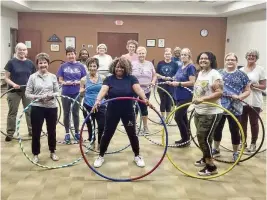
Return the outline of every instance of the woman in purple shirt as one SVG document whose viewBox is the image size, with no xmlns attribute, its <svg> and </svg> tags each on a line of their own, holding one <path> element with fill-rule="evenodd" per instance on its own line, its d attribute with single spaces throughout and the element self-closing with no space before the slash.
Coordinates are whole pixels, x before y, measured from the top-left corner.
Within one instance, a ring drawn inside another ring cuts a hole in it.
<svg viewBox="0 0 267 200">
<path fill-rule="evenodd" d="M 132 71 L 132 75 L 134 75 L 137 79 L 138 80 L 141 87 L 144 91 L 146 95 L 147 99 L 149 99 L 150 95 L 150 90 L 149 86 L 152 85 L 150 84 L 155 85 L 157 78 L 157 77 L 154 66 L 153 65 L 150 61 L 145 60 L 147 52 L 145 47 L 139 47 L 137 49 L 138 60 L 133 62 L 132 63 L 133 66 Z M 147 123 L 148 113 L 147 106 L 142 103 L 138 103 L 141 110 L 142 118 L 144 126 L 143 134 L 149 134 L 148 124 Z"/>
<path fill-rule="evenodd" d="M 195 82 L 196 78 L 196 70 L 194 65 L 192 61 L 192 56 L 191 52 L 188 48 L 184 48 L 181 52 L 181 59 L 183 63 L 182 67 L 178 68 L 178 69 L 175 75 L 175 81 L 171 82 L 167 81 L 168 84 L 175 87 L 174 91 L 173 96 L 176 102 L 177 107 L 181 105 L 192 101 L 192 93 L 183 87 L 187 87 L 193 90 L 193 86 Z M 175 114 L 175 120 L 179 128 L 181 137 L 181 140 L 177 141 L 175 141 L 175 144 L 180 145 L 178 144 L 183 144 L 183 147 L 188 145 L 190 143 L 184 144 L 184 143 L 188 141 L 189 140 L 188 123 L 187 112 L 188 106 L 186 106 L 181 109 L 178 110 Z"/>
<path fill-rule="evenodd" d="M 66 55 L 68 62 L 65 63 L 61 65 L 58 71 L 57 75 L 59 79 L 59 82 L 62 86 L 62 95 L 67 96 L 74 99 L 79 95 L 80 85 L 80 81 L 82 77 L 86 76 L 86 72 L 84 67 L 81 63 L 76 61 L 76 52 L 74 48 L 72 47 L 67 47 L 66 51 Z M 64 117 L 63 123 L 64 123 L 66 133 L 65 137 L 65 141 L 68 145 L 70 142 L 70 110 L 72 102 L 72 101 L 66 98 L 62 98 L 62 102 Z M 74 124 L 75 133 L 75 137 L 78 141 L 79 139 L 79 106 L 76 102 L 73 108 L 72 113 Z M 78 98 L 78 101 L 80 101 L 80 98 Z"/>
</svg>

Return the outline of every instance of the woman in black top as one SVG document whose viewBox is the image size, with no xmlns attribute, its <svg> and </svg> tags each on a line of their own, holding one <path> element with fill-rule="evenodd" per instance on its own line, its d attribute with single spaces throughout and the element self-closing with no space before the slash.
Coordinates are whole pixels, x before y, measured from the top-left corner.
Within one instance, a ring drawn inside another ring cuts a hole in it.
<svg viewBox="0 0 267 200">
<path fill-rule="evenodd" d="M 16 122 L 16 118 L 18 111 L 19 106 L 21 99 L 24 109 L 30 102 L 30 100 L 26 98 L 25 93 L 25 88 L 19 87 L 22 85 L 26 85 L 31 74 L 36 72 L 35 66 L 32 61 L 26 58 L 27 53 L 28 53 L 26 45 L 22 43 L 18 43 L 15 48 L 15 57 L 8 61 L 5 67 L 5 81 L 8 85 L 8 89 L 15 88 L 7 94 L 7 98 L 8 104 L 9 109 L 7 119 L 7 136 L 5 140 L 8 142 L 12 140 L 13 135 L 15 132 Z M 32 134 L 32 129 L 30 119 L 30 109 L 28 109 L 25 114 L 28 128 L 28 133 L 30 137 Z"/>
<path fill-rule="evenodd" d="M 117 126 L 120 120 L 121 119 L 126 131 L 132 147 L 135 156 L 134 160 L 139 167 L 144 167 L 145 165 L 143 158 L 139 154 L 139 141 L 137 135 L 136 136 L 135 115 L 132 100 L 120 100 L 116 101 L 108 102 L 106 113 L 106 118 L 104 132 L 100 144 L 100 152 L 99 156 L 94 163 L 94 167 L 101 167 L 104 161 L 103 157 L 114 134 Z M 109 70 L 112 75 L 107 77 L 104 81 L 101 89 L 97 97 L 96 102 L 93 109 L 97 109 L 100 104 L 101 100 L 107 95 L 107 99 L 119 97 L 133 97 L 137 95 L 146 102 L 147 105 L 151 105 L 150 104 L 144 92 L 141 88 L 138 81 L 135 77 L 131 75 L 132 71 L 132 66 L 130 61 L 125 58 L 121 57 L 114 60 L 111 65 Z"/>
</svg>

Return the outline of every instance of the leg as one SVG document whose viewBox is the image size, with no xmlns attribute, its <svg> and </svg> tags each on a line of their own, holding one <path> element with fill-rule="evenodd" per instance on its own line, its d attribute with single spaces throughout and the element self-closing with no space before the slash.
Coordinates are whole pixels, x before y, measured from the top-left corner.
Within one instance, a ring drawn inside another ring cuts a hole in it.
<svg viewBox="0 0 267 200">
<path fill-rule="evenodd" d="M 165 100 L 166 102 L 165 94 L 162 90 L 158 89 L 158 93 L 160 98 L 160 111 L 162 115 L 163 118 L 165 118 L 165 113 L 166 109 L 165 106 L 166 104 Z"/>
<path fill-rule="evenodd" d="M 63 114 L 64 116 L 63 121 L 65 128 L 66 135 L 67 134 L 71 133 L 70 132 L 70 108 L 72 101 L 66 98 L 63 98 L 62 96 L 62 100 Z"/>
<path fill-rule="evenodd" d="M 105 153 L 106 152 L 110 142 L 115 132 L 117 126 L 120 120 L 120 114 L 116 108 L 114 109 L 108 107 L 110 106 L 108 106 L 105 119 L 105 123 L 104 132 L 101 139 L 100 144 L 100 156 L 102 156 L 103 157 Z"/>
<path fill-rule="evenodd" d="M 240 121 L 244 132 L 245 138 L 245 143 L 246 145 L 247 133 L 247 128 L 248 118 L 249 106 L 243 106 L 243 112 L 241 116 L 241 121 Z"/>
<path fill-rule="evenodd" d="M 9 109 L 7 119 L 7 133 L 8 137 L 5 139 L 7 140 L 7 138 L 10 138 L 8 141 L 10 141 L 14 134 L 16 125 L 16 119 L 18 111 L 19 104 L 21 99 L 21 97 L 18 93 L 14 92 L 15 93 L 8 93 L 7 96 L 7 100 Z"/>
<path fill-rule="evenodd" d="M 74 127 L 76 135 L 78 132 L 79 134 L 79 111 L 80 107 L 78 103 L 74 102 L 71 103 L 75 103 L 74 104 L 72 112 L 73 119 L 74 123 Z M 78 94 L 74 95 L 71 97 L 74 99 L 76 98 Z M 77 101 L 80 102 L 80 97 L 79 98 L 78 96 Z"/>
<path fill-rule="evenodd" d="M 93 127 L 94 127 L 95 130 L 95 126 L 94 125 L 92 128 L 92 123 L 91 123 L 94 119 L 94 115 L 96 114 L 92 113 L 90 117 L 90 118 L 87 119 L 86 123 L 88 130 L 88 140 L 91 141 L 92 139 L 92 135 L 94 134 L 95 136 L 95 131 L 93 134 Z M 91 107 L 84 103 L 83 105 L 86 109 L 86 111 L 83 110 L 83 114 L 84 118 L 86 118 L 89 112 L 90 113 L 92 108 L 93 107 Z M 92 121 L 89 120 L 91 119 Z"/>
<path fill-rule="evenodd" d="M 258 116 L 255 112 L 255 111 L 250 108 L 249 113 L 248 112 L 249 116 L 249 117 L 251 129 L 252 136 L 251 140 L 251 144 L 256 144 L 257 138 L 258 140 L 259 128 L 259 123 L 258 125 L 259 120 Z M 260 108 L 256 107 L 253 107 L 259 115 L 260 111 Z"/>
<path fill-rule="evenodd" d="M 189 106 L 186 106 L 176 111 L 175 116 L 175 118 L 174 118 L 177 124 L 180 131 L 180 134 L 182 139 L 179 143 L 181 143 L 185 142 L 189 140 L 188 124 L 187 114 L 187 110 Z M 183 104 L 190 102 L 192 100 L 187 100 L 183 101 L 178 101 L 176 105 L 177 105 L 177 107 Z M 177 142 L 178 143 L 178 140 Z"/>
<path fill-rule="evenodd" d="M 100 142 L 104 131 L 105 121 L 105 116 L 106 110 L 105 106 L 100 106 L 98 112 L 96 114 L 96 119 L 98 127 L 98 143 L 100 146 Z"/>
<path fill-rule="evenodd" d="M 48 143 L 49 149 L 51 153 L 54 153 L 56 148 L 56 131 L 57 113 L 57 108 L 44 108 L 46 109 L 45 116 L 47 128 L 48 138 Z"/>
<path fill-rule="evenodd" d="M 138 104 L 140 108 L 142 116 L 143 125 L 145 130 L 143 131 L 148 131 L 148 125 L 147 121 L 148 117 L 148 110 L 147 105 L 144 104 L 140 102 L 138 102 Z M 147 93 L 146 96 L 149 100 L 150 97 L 150 93 Z"/>
<path fill-rule="evenodd" d="M 125 128 L 129 139 L 131 144 L 132 149 L 135 155 L 136 156 L 134 157 L 139 156 L 139 142 L 138 138 L 136 134 L 135 117 L 133 108 L 130 109 L 132 110 L 124 110 L 124 112 L 121 118 L 123 124 Z"/>
<path fill-rule="evenodd" d="M 216 128 L 214 132 L 214 153 L 213 151 L 214 156 L 219 155 L 219 149 L 220 143 L 222 139 L 222 133 L 225 123 L 226 119 L 226 115 L 222 115 L 222 116 L 219 122 L 217 127 Z"/>
<path fill-rule="evenodd" d="M 29 136 L 30 135 L 32 134 L 32 130 L 30 118 L 31 107 L 25 112 L 26 121 L 27 123 Z M 31 102 L 30 100 L 26 98 L 25 93 L 24 91 L 21 95 L 22 95 L 22 103 L 24 108 L 28 106 Z"/>
<path fill-rule="evenodd" d="M 30 117 L 31 115 L 32 131 L 32 151 L 33 155 L 37 155 L 40 154 L 40 146 L 41 148 L 40 141 L 40 137 L 44 120 L 45 116 L 45 108 L 34 106 L 32 106 L 31 113 Z"/>
</svg>

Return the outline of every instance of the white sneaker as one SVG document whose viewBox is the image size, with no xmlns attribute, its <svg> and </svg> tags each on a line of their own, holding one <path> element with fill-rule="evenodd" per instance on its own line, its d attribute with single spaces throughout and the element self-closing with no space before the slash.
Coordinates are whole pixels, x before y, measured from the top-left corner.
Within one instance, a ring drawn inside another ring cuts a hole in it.
<svg viewBox="0 0 267 200">
<path fill-rule="evenodd" d="M 94 167 L 98 168 L 101 167 L 104 162 L 104 157 L 100 156 L 99 155 L 97 159 L 96 159 L 94 163 Z"/>
<path fill-rule="evenodd" d="M 34 163 L 38 163 L 39 161 L 38 155 L 34 155 L 32 160 Z"/>
<path fill-rule="evenodd" d="M 142 157 L 140 156 L 136 156 L 134 159 L 134 161 L 138 167 L 145 167 L 145 163 Z"/>
<path fill-rule="evenodd" d="M 55 153 L 51 153 L 50 156 L 50 158 L 54 161 L 58 161 L 59 159 L 59 158 Z"/>
<path fill-rule="evenodd" d="M 248 152 L 253 152 L 253 154 L 256 150 L 256 144 L 251 144 L 249 148 L 248 147 Z"/>
<path fill-rule="evenodd" d="M 145 135 L 149 135 L 150 131 L 149 133 L 149 130 L 147 126 L 144 126 L 143 133 Z"/>
</svg>

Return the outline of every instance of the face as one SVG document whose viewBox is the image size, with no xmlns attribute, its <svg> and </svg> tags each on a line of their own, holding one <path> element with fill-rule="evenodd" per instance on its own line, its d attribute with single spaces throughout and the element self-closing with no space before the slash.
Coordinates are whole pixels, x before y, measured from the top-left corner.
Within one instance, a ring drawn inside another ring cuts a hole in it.
<svg viewBox="0 0 267 200">
<path fill-rule="evenodd" d="M 127 50 L 128 48 L 128 52 L 131 53 L 135 53 L 136 49 L 136 46 L 133 44 L 129 44 Z"/>
<path fill-rule="evenodd" d="M 182 50 L 184 51 L 181 51 L 181 61 L 185 63 L 189 62 L 190 58 L 190 57 L 187 51 L 186 50 Z"/>
<path fill-rule="evenodd" d="M 75 62 L 76 60 L 76 54 L 73 52 L 68 52 L 66 56 L 68 61 L 71 62 Z"/>
<path fill-rule="evenodd" d="M 124 75 L 125 70 L 120 64 L 120 62 L 118 62 L 115 68 L 115 72 L 116 76 L 121 77 Z"/>
<path fill-rule="evenodd" d="M 146 57 L 146 51 L 144 50 L 139 50 L 137 53 L 139 61 L 144 61 Z"/>
<path fill-rule="evenodd" d="M 27 53 L 28 53 L 27 48 L 26 46 L 21 46 L 17 48 L 16 53 L 18 57 L 23 59 L 24 58 L 26 57 Z"/>
<path fill-rule="evenodd" d="M 91 63 L 88 68 L 88 69 L 91 75 L 92 74 L 96 74 L 98 68 L 97 67 L 96 63 Z"/>
<path fill-rule="evenodd" d="M 226 66 L 228 68 L 236 68 L 237 64 L 237 61 L 235 57 L 236 56 L 230 55 L 228 56 L 227 56 L 225 60 Z"/>
<path fill-rule="evenodd" d="M 176 50 L 175 52 L 174 50 L 174 56 L 176 57 L 180 57 L 181 50 L 180 52 L 180 50 Z"/>
<path fill-rule="evenodd" d="M 202 69 L 207 70 L 211 68 L 210 65 L 211 63 L 209 59 L 207 54 L 202 54 L 200 57 L 199 61 L 199 65 Z"/>
<path fill-rule="evenodd" d="M 164 57 L 166 60 L 170 60 L 172 55 L 170 51 L 165 51 L 164 56 Z"/>
<path fill-rule="evenodd" d="M 38 60 L 38 68 L 41 73 L 46 73 L 48 70 L 49 65 L 47 61 L 44 59 L 40 59 L 42 60 Z"/>
<path fill-rule="evenodd" d="M 98 53 L 101 54 L 105 54 L 106 52 L 106 48 L 101 46 L 98 48 Z"/>
<path fill-rule="evenodd" d="M 248 63 L 254 64 L 257 60 L 256 57 L 256 55 L 252 53 L 248 55 L 247 54 L 247 58 L 246 56 Z"/>
<path fill-rule="evenodd" d="M 83 60 L 87 60 L 89 56 L 87 51 L 86 50 L 82 50 L 81 53 L 81 59 Z"/>
</svg>

